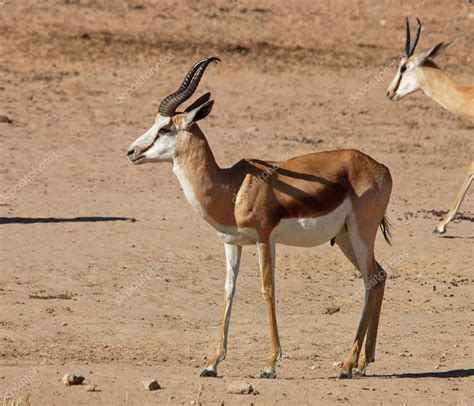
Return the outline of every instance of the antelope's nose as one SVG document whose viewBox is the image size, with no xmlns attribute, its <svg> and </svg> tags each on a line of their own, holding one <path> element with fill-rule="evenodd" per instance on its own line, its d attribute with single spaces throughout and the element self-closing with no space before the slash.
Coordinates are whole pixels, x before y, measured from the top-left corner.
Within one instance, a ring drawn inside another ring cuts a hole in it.
<svg viewBox="0 0 474 406">
<path fill-rule="evenodd" d="M 136 148 L 134 147 L 128 149 L 127 154 L 128 160 L 133 164 L 136 159 Z"/>
</svg>

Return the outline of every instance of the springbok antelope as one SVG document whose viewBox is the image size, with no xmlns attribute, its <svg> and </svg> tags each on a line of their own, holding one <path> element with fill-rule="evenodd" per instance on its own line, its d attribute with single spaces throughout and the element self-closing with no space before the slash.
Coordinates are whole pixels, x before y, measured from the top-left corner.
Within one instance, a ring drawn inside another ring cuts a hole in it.
<svg viewBox="0 0 474 406">
<path fill-rule="evenodd" d="M 417 27 L 413 43 L 411 45 L 409 21 L 406 17 L 406 41 L 404 53 L 400 61 L 399 68 L 387 91 L 387 97 L 393 101 L 397 101 L 409 94 L 421 89 L 426 95 L 454 114 L 470 117 L 474 117 L 474 85 L 462 85 L 452 79 L 437 65 L 431 59 L 438 55 L 451 45 L 453 41 L 447 43 L 441 42 L 430 49 L 419 53 L 414 54 L 421 32 L 421 21 L 417 18 Z M 474 161 L 472 161 L 468 169 L 465 179 L 446 216 L 437 226 L 433 232 L 439 234 L 445 234 L 447 224 L 453 220 L 462 203 L 474 176 Z"/>
<path fill-rule="evenodd" d="M 275 364 L 282 356 L 277 325 L 275 306 L 275 243 L 297 246 L 312 247 L 330 241 L 337 244 L 348 259 L 361 272 L 365 285 L 365 303 L 357 333 L 347 360 L 342 364 L 340 376 L 346 379 L 356 372 L 363 374 L 368 363 L 374 361 L 376 338 L 385 285 L 386 273 L 374 258 L 374 246 L 378 226 L 389 243 L 390 231 L 385 214 L 391 191 L 392 182 L 389 169 L 361 152 L 350 150 L 319 152 L 292 158 L 280 163 L 255 159 L 242 159 L 230 168 L 220 168 L 203 133 L 197 123 L 210 114 L 214 102 L 208 93 L 199 98 L 182 112 L 176 112 L 177 107 L 193 95 L 207 66 L 219 58 L 211 57 L 199 61 L 192 66 L 178 90 L 162 100 L 154 124 L 130 146 L 127 154 L 133 165 L 149 162 L 170 162 L 186 197 L 193 209 L 216 230 L 224 243 L 226 262 L 225 298 L 221 319 L 217 348 L 200 376 L 216 377 L 218 364 L 226 357 L 228 332 L 232 304 L 243 246 L 256 244 L 261 274 L 262 291 L 267 310 L 271 336 L 271 354 L 265 369 L 258 375 L 262 378 L 276 378 Z M 359 355 L 366 335 L 365 355 Z"/>
</svg>

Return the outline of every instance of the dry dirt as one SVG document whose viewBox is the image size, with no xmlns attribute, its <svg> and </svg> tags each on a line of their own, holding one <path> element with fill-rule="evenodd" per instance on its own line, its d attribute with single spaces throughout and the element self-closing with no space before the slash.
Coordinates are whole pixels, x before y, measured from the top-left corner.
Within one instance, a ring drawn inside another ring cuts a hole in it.
<svg viewBox="0 0 474 406">
<path fill-rule="evenodd" d="M 399 56 L 404 41 L 403 16 L 420 17 L 425 26 L 420 43 L 422 49 L 457 36 L 457 43 L 437 61 L 461 81 L 473 81 L 473 46 L 474 5 L 466 0 L 401 2 L 383 1 L 173 1 L 1 0 L 0 5 L 0 116 L 0 163 L 2 202 L 0 209 L 1 256 L 0 303 L 0 392 L 29 397 L 32 405 L 121 405 L 190 404 L 202 383 L 201 404 L 249 404 L 473 405 L 473 251 L 474 191 L 470 192 L 460 214 L 443 239 L 430 233 L 462 183 L 465 169 L 473 157 L 473 121 L 454 116 L 419 93 L 395 104 L 384 97 L 393 59 Z M 254 379 L 268 355 L 269 339 L 254 247 L 245 248 L 231 324 L 228 357 L 219 370 L 221 378 L 205 380 L 198 375 L 214 349 L 224 285 L 224 249 L 214 231 L 192 212 L 169 165 L 131 166 L 124 155 L 129 144 L 152 124 L 159 100 L 177 87 L 187 69 L 198 57 L 220 55 L 223 63 L 209 67 L 199 91 L 211 90 L 216 101 L 212 115 L 201 125 L 221 166 L 228 166 L 245 156 L 272 159 L 326 149 L 353 147 L 362 150 L 390 167 L 395 184 L 388 213 L 395 228 L 392 248 L 378 236 L 377 259 L 388 268 L 389 276 L 381 319 L 376 360 L 365 378 L 340 381 L 334 364 L 347 356 L 362 310 L 361 279 L 337 248 L 327 244 L 316 249 L 277 248 L 277 311 L 284 355 L 278 366 L 278 379 L 269 381 Z M 98 390 L 88 393 L 83 386 L 65 387 L 59 380 L 67 371 L 82 373 Z M 247 380 L 258 390 L 259 395 L 228 395 L 225 389 L 232 380 Z M 163 389 L 147 393 L 141 381 L 156 377 Z M 350 97 L 369 84 L 367 94 L 359 100 Z M 135 89 L 134 82 L 153 73 Z M 329 307 L 341 308 L 331 315 Z"/>
</svg>

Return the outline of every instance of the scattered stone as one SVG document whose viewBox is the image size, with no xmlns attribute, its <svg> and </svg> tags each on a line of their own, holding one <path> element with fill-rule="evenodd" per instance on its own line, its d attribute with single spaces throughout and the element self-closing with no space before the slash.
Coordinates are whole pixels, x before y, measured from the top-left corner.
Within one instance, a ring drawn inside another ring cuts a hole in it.
<svg viewBox="0 0 474 406">
<path fill-rule="evenodd" d="M 237 381 L 233 381 L 235 382 L 231 382 L 226 391 L 229 394 L 250 394 L 253 392 L 253 388 L 249 383 L 245 382 Z"/>
<path fill-rule="evenodd" d="M 340 311 L 340 307 L 336 306 L 332 306 L 330 307 L 326 307 L 323 312 L 323 314 L 327 314 L 331 315 Z"/>
<path fill-rule="evenodd" d="M 157 380 L 155 379 L 146 379 L 148 380 L 143 380 L 142 382 L 144 386 L 147 390 L 152 391 L 157 390 L 161 388 Z"/>
<path fill-rule="evenodd" d="M 85 386 L 85 391 L 92 392 L 96 391 L 96 385 L 92 384 L 89 384 Z"/>
<path fill-rule="evenodd" d="M 3 122 L 11 124 L 14 121 L 11 118 L 5 115 L 0 115 L 0 122 Z"/>
<path fill-rule="evenodd" d="M 67 373 L 63 376 L 62 381 L 63 383 L 68 386 L 73 385 L 81 385 L 85 378 L 82 375 L 74 373 Z"/>
</svg>

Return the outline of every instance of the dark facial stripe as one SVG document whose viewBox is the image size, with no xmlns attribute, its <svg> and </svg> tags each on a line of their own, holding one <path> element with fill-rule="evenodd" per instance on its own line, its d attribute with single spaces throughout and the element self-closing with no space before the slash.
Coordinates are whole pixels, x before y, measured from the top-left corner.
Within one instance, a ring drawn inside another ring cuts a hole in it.
<svg viewBox="0 0 474 406">
<path fill-rule="evenodd" d="M 400 75 L 396 85 L 393 91 L 394 96 L 395 95 L 401 82 L 402 77 L 403 75 L 404 74 L 400 72 Z"/>
</svg>

